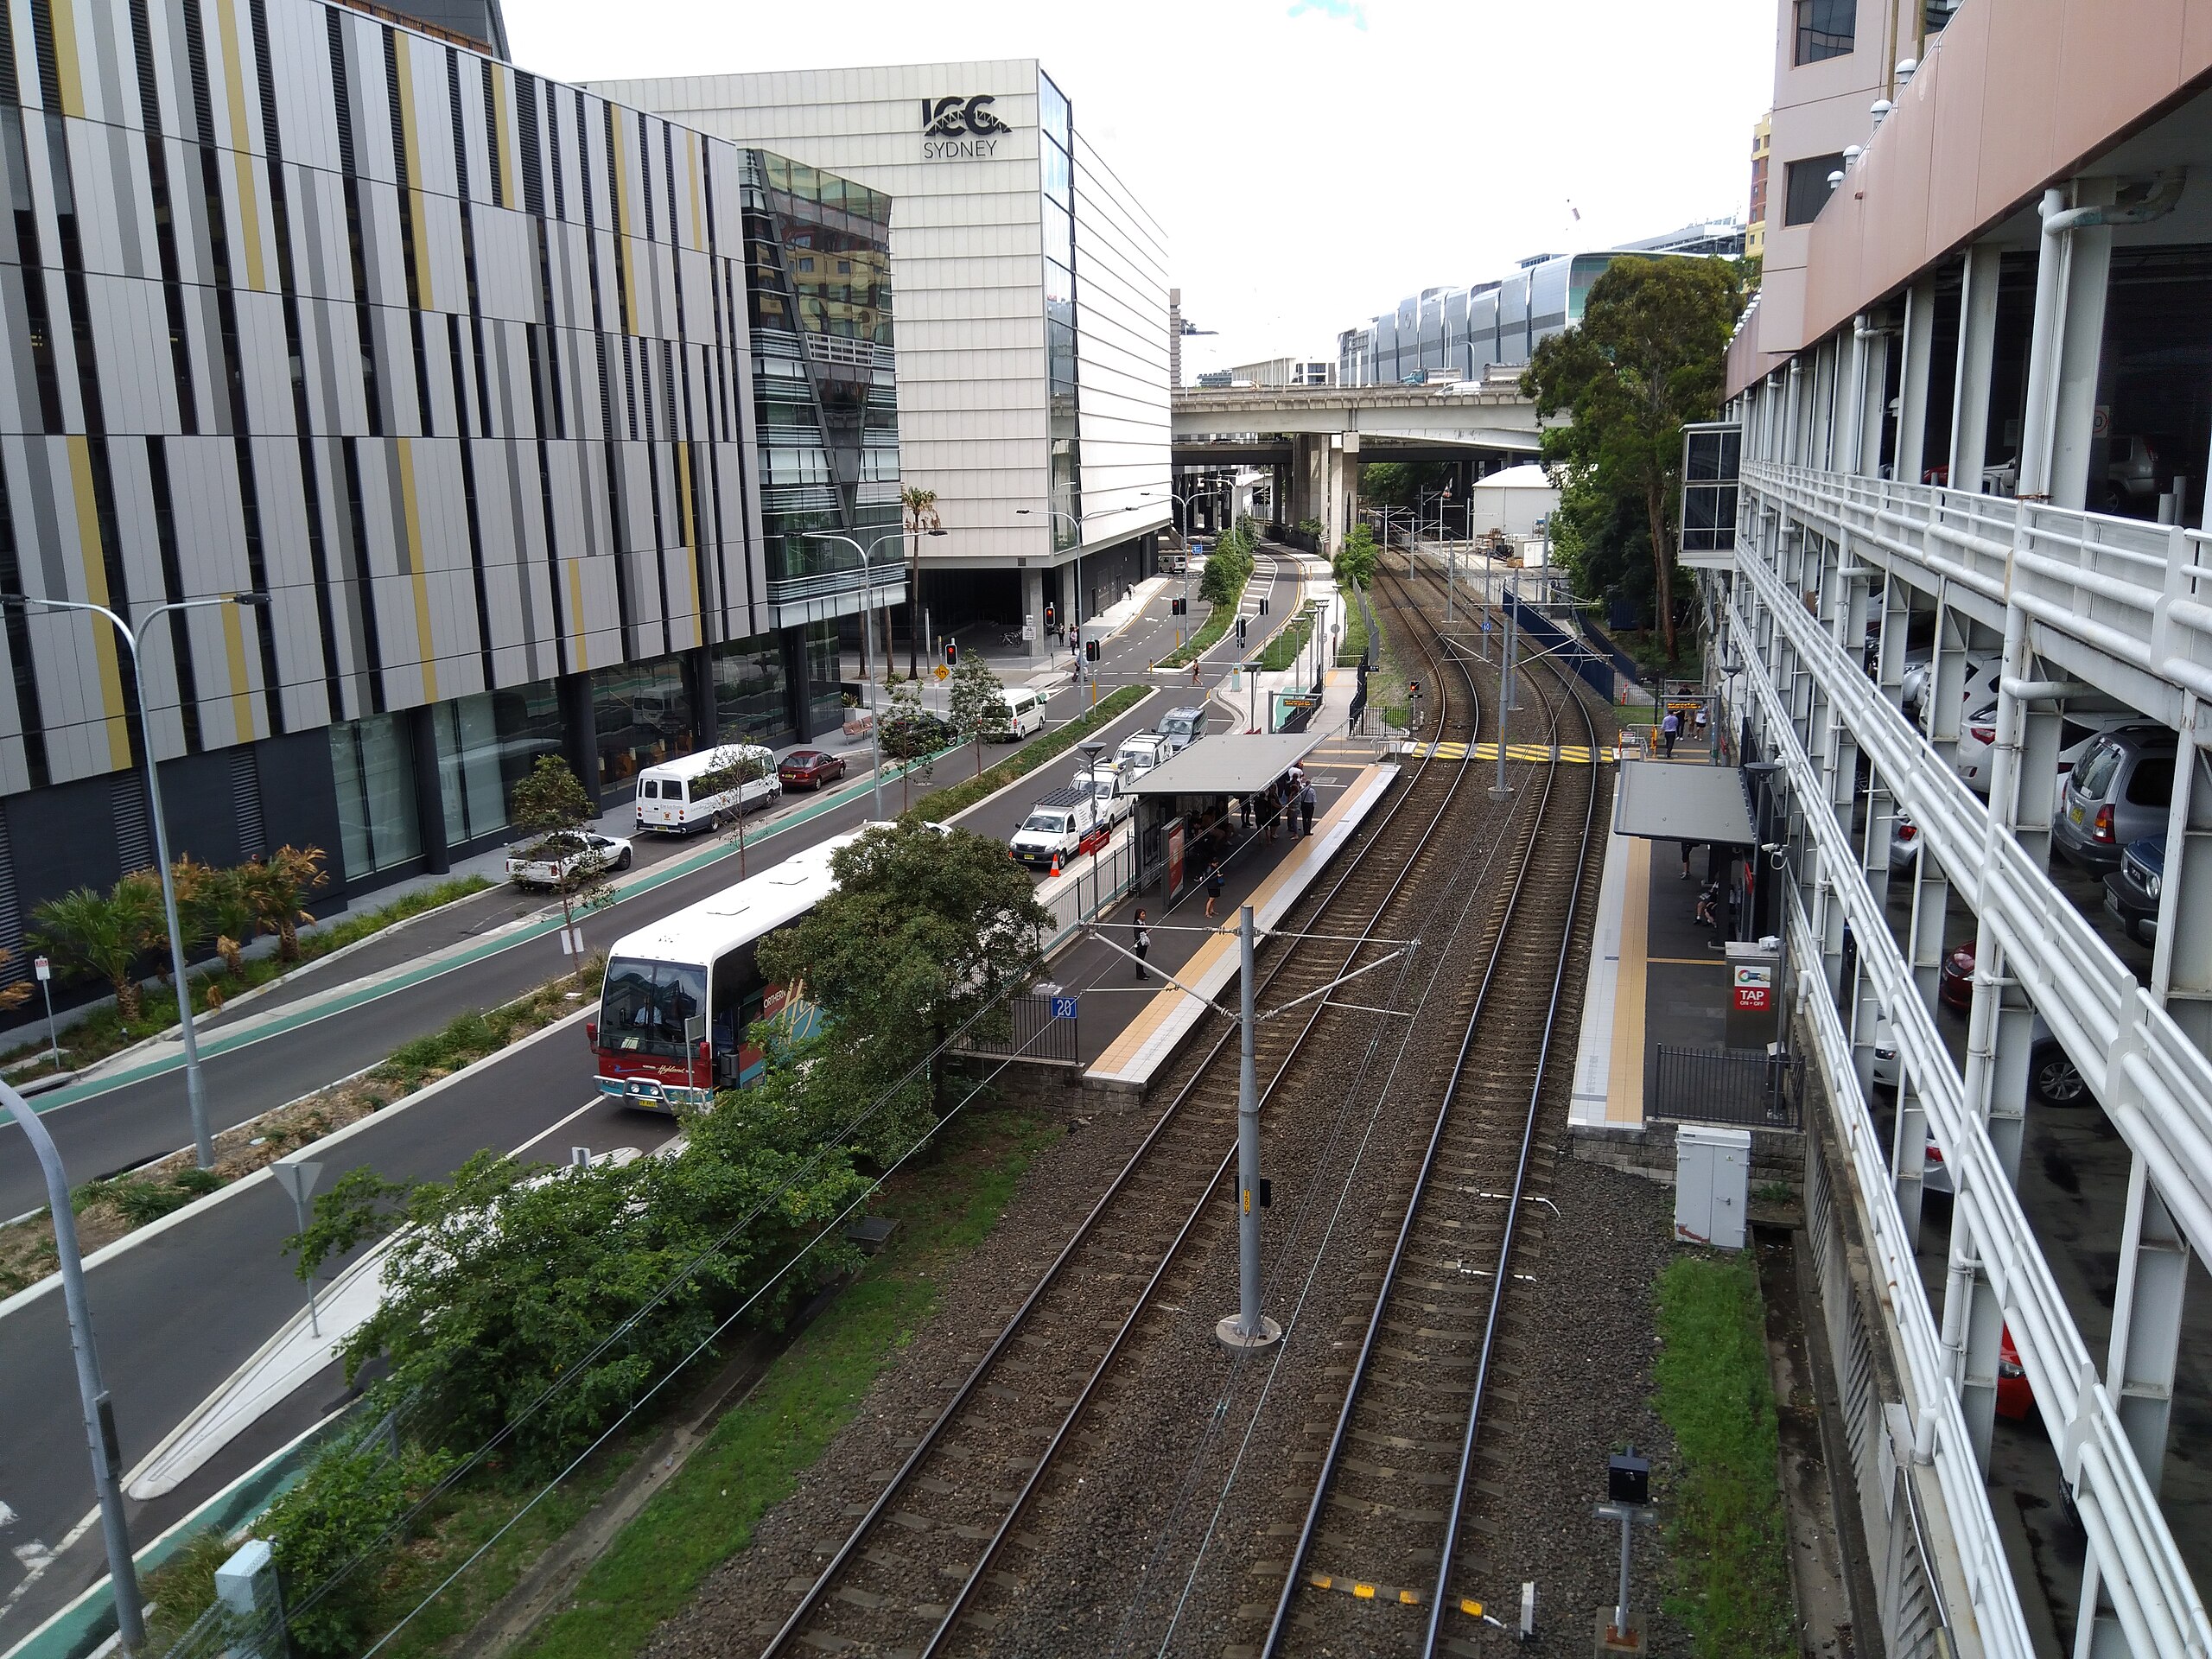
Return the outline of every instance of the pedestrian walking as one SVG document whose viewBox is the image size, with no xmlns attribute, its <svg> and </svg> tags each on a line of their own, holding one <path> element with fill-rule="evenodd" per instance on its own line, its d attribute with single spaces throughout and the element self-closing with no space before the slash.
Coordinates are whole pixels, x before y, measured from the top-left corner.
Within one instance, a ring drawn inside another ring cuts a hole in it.
<svg viewBox="0 0 2212 1659">
<path fill-rule="evenodd" d="M 1694 714 L 1694 741 L 1700 745 L 1707 745 L 1708 741 L 1708 709 L 1701 702 Z"/>
<path fill-rule="evenodd" d="M 1693 845 L 1688 840 L 1680 842 L 1681 861 L 1681 880 L 1688 880 L 1691 874 L 1691 865 Z"/>
<path fill-rule="evenodd" d="M 1307 839 L 1311 837 L 1314 814 L 1318 802 L 1317 791 L 1309 779 L 1303 784 L 1299 798 L 1299 805 L 1302 823 L 1302 833 Z"/>
<path fill-rule="evenodd" d="M 1275 839 L 1279 799 L 1276 785 L 1271 782 L 1262 792 L 1260 808 L 1266 840 L 1270 846 Z"/>
<path fill-rule="evenodd" d="M 1255 810 L 1251 796 L 1249 792 L 1241 798 L 1241 827 L 1246 830 L 1250 830 L 1255 826 Z"/>
<path fill-rule="evenodd" d="M 1217 905 L 1223 892 L 1223 877 L 1218 861 L 1210 863 L 1205 878 L 1205 916 L 1209 919 L 1216 917 Z"/>
<path fill-rule="evenodd" d="M 1675 740 L 1681 729 L 1680 716 L 1670 708 L 1667 712 L 1660 726 L 1660 736 L 1662 758 L 1671 759 Z"/>
<path fill-rule="evenodd" d="M 1199 686 L 1201 680 L 1201 664 L 1194 658 L 1191 670 L 1191 684 L 1194 687 Z"/>
<path fill-rule="evenodd" d="M 1149 948 L 1149 936 L 1145 909 L 1138 908 L 1135 917 L 1133 950 L 1137 960 L 1135 976 L 1139 982 L 1149 979 L 1146 963 Z"/>
</svg>

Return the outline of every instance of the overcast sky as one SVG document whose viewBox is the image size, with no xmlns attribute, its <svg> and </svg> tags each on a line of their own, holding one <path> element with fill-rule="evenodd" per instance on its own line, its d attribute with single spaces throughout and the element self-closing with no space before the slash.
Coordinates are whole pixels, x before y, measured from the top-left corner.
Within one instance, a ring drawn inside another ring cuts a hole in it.
<svg viewBox="0 0 2212 1659">
<path fill-rule="evenodd" d="M 1076 123 L 1168 232 L 1173 271 L 1188 319 L 1219 334 L 1186 341 L 1185 374 L 1274 355 L 1334 355 L 1336 335 L 1421 288 L 1491 279 L 1530 254 L 1605 245 L 1745 210 L 1751 126 L 1770 101 L 1777 0 L 961 0 L 702 4 L 696 0 L 503 0 L 512 47 L 521 67 L 567 79 L 1035 56 L 1072 100 Z"/>
</svg>

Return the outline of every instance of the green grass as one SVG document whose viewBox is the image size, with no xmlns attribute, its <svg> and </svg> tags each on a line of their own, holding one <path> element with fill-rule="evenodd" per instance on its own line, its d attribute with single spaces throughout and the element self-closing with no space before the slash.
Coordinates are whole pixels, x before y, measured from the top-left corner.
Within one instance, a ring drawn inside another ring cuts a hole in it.
<svg viewBox="0 0 2212 1659">
<path fill-rule="evenodd" d="M 1238 613 L 1246 583 L 1239 583 L 1237 595 L 1229 602 L 1215 604 L 1203 626 L 1175 651 L 1160 659 L 1159 666 L 1168 667 L 1187 666 L 1224 636 Z"/>
<path fill-rule="evenodd" d="M 482 875 L 470 875 L 423 888 L 300 939 L 300 962 L 283 963 L 273 953 L 245 960 L 243 975 L 233 975 L 220 965 L 189 973 L 196 1014 L 209 1012 L 211 989 L 227 1001 L 273 981 L 286 973 L 412 918 L 493 887 Z M 69 1029 L 64 1052 L 68 1067 L 81 1068 L 176 1026 L 177 1005 L 173 989 L 164 985 L 149 988 L 143 995 L 141 1016 L 126 1022 L 111 1003 L 91 1010 Z M 36 1037 L 0 1054 L 0 1064 L 45 1052 L 48 1046 L 41 1020 Z M 53 1069 L 44 1065 L 12 1074 L 17 1083 Z"/>
<path fill-rule="evenodd" d="M 1290 667 L 1305 648 L 1313 632 L 1316 613 L 1310 608 L 1304 608 L 1270 639 L 1256 660 L 1262 670 L 1279 671 Z"/>
<path fill-rule="evenodd" d="M 488 1010 L 467 1012 L 454 1018 L 443 1027 L 401 1045 L 372 1074 L 375 1078 L 397 1085 L 399 1094 L 410 1093 L 437 1077 L 449 1074 L 592 1002 L 604 974 L 604 958 L 592 957 L 574 977 L 563 977 L 515 1001 Z M 583 993 L 572 1001 L 570 993 Z"/>
<path fill-rule="evenodd" d="M 1673 1433 L 1682 1466 L 1679 1489 L 1671 1495 L 1669 1539 L 1676 1580 L 1666 1608 L 1690 1633 L 1698 1659 L 1780 1659 L 1796 1651 L 1787 1537 L 1778 1484 L 1777 1415 L 1766 1359 L 1764 1319 L 1755 1262 L 1746 1252 L 1723 1256 L 1684 1255 L 1672 1262 L 1657 1281 L 1657 1408 Z"/>
<path fill-rule="evenodd" d="M 1344 612 L 1345 620 L 1335 660 L 1338 666 L 1355 666 L 1362 660 L 1367 642 L 1367 630 L 1365 613 L 1356 593 L 1348 593 Z"/>
<path fill-rule="evenodd" d="M 901 1356 L 937 1306 L 944 1269 L 982 1242 L 1002 1212 L 1022 1172 L 1058 1133 L 1056 1128 L 1007 1111 L 964 1120 L 948 1129 L 949 1142 L 937 1160 L 894 1185 L 877 1206 L 901 1224 L 891 1243 L 769 1369 L 757 1388 L 718 1421 L 707 1441 L 587 1572 L 569 1605 L 545 1624 L 521 1651 L 533 1659 L 606 1659 L 641 1650 L 660 1622 L 682 1610 L 708 1572 L 748 1544 L 759 1517 L 793 1490 L 798 1478 L 854 1415 L 871 1383 Z"/>
<path fill-rule="evenodd" d="M 1056 730 L 1041 734 L 984 770 L 980 776 L 969 778 L 925 796 L 918 807 L 934 820 L 944 820 L 986 798 L 996 790 L 1047 763 L 1108 724 L 1149 694 L 1149 687 L 1127 685 L 1101 699 L 1095 709 Z"/>
</svg>

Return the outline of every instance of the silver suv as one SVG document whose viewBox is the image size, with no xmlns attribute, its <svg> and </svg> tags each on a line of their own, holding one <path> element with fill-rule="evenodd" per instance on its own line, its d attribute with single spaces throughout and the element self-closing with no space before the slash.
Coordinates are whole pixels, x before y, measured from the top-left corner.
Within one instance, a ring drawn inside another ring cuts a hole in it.
<svg viewBox="0 0 2212 1659">
<path fill-rule="evenodd" d="M 2056 847 L 2069 861 L 2100 876 L 2119 868 L 2126 846 L 2145 837 L 2164 841 L 2167 825 L 2177 747 L 2177 734 L 2161 725 L 2134 725 L 2106 734 L 2076 763 L 2061 791 L 2053 832 Z"/>
</svg>

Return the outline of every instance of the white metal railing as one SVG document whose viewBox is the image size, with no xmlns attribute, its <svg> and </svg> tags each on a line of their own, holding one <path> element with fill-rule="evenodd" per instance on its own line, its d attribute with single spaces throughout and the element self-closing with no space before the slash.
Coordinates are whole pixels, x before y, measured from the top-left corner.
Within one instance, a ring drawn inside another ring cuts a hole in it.
<svg viewBox="0 0 2212 1659">
<path fill-rule="evenodd" d="M 774 606 L 861 593 L 868 589 L 903 592 L 906 578 L 906 566 L 899 561 L 884 561 L 873 563 L 865 573 L 857 563 L 793 575 L 771 578 L 766 584 L 768 601 Z"/>
<path fill-rule="evenodd" d="M 1744 464 L 1741 482 L 1751 491 L 1771 497 L 1795 518 L 1827 524 L 1888 556 L 1919 567 L 1930 587 L 1945 581 L 1963 587 L 1997 606 L 2014 604 L 2034 620 L 2148 676 L 2212 698 L 2212 570 L 2206 532 L 2005 498 L 1761 461 Z"/>
<path fill-rule="evenodd" d="M 1737 563 L 1904 810 L 1910 813 L 1949 878 L 2002 944 L 2007 966 L 2082 1071 L 2126 1143 L 2139 1154 L 2197 1249 L 2212 1244 L 2212 1066 L 2140 988 L 2084 919 L 2006 830 L 1990 835 L 1987 810 L 1751 547 L 1741 547 Z M 1980 1117 L 1967 1109 L 1962 1083 L 1866 883 L 1848 831 L 1826 807 L 1821 776 L 1796 739 L 1788 710 L 1763 671 L 1746 675 L 1767 710 L 1767 728 L 1821 850 L 1821 873 L 1839 898 L 1953 1179 L 1955 1214 L 1968 1223 L 2134 1654 L 2212 1656 L 2212 1624 L 2106 1390 Z M 1878 1192 L 1866 1192 L 1870 1213 L 1893 1209 L 1885 1172 Z M 1733 624 L 1747 663 L 1760 659 L 1739 618 Z"/>
</svg>

